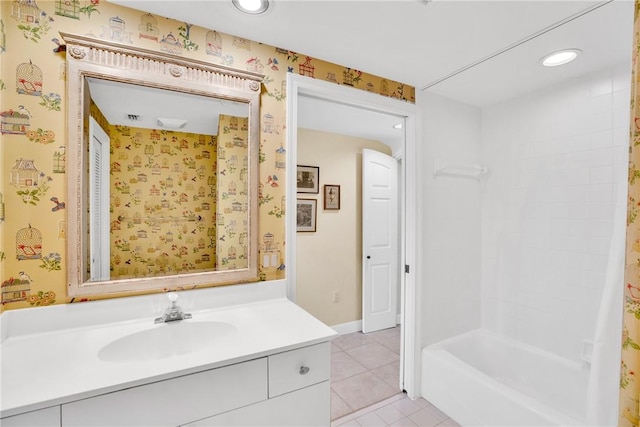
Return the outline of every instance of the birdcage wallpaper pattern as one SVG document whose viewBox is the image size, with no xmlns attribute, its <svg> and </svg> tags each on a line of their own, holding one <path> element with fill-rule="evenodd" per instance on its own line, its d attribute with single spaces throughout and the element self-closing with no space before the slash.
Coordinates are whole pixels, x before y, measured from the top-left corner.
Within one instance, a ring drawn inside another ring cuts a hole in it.
<svg viewBox="0 0 640 427">
<path fill-rule="evenodd" d="M 285 169 L 286 167 L 286 151 L 283 147 L 282 144 L 276 151 L 275 168 L 278 169 Z"/>
<path fill-rule="evenodd" d="M 182 132 L 160 132 L 156 130 L 133 128 L 123 140 L 120 148 L 111 147 L 115 156 L 120 151 L 128 151 L 132 160 L 123 161 L 111 177 L 112 185 L 115 189 L 111 194 L 111 255 L 112 277 L 121 279 L 156 273 L 175 274 L 186 271 L 195 271 L 214 268 L 216 257 L 212 249 L 206 249 L 207 256 L 202 256 L 204 251 L 200 247 L 184 244 L 189 241 L 207 238 L 207 229 L 214 226 L 212 217 L 204 213 L 208 210 L 215 210 L 215 191 L 208 185 L 206 175 L 197 174 L 197 168 L 206 168 L 209 163 L 216 160 L 203 158 L 196 143 L 201 136 Z M 189 186 L 208 188 L 204 194 L 186 190 Z M 188 163 L 193 163 L 194 170 L 181 161 L 183 157 L 190 159 Z M 146 251 L 131 251 L 138 245 L 144 245 Z M 131 144 L 132 137 L 140 139 L 140 145 Z M 169 145 L 169 150 L 158 149 L 164 145 Z M 180 148 L 184 141 L 188 142 L 185 149 Z M 178 164 L 177 168 L 169 169 L 172 164 Z M 182 191 L 173 191 L 176 186 Z M 109 132 L 115 132 L 114 125 Z"/>
<path fill-rule="evenodd" d="M 26 159 L 20 158 L 16 160 L 14 165 L 10 172 L 10 176 L 9 183 L 19 188 L 32 188 L 40 186 L 40 171 L 36 168 L 34 159 Z"/>
<path fill-rule="evenodd" d="M 42 259 L 42 233 L 37 229 L 30 225 L 26 228 L 19 229 L 16 235 L 16 256 L 18 260 L 25 260 Z"/>
<path fill-rule="evenodd" d="M 53 166 L 52 170 L 54 174 L 65 174 L 66 152 L 65 147 L 61 146 L 58 150 L 54 152 L 53 157 Z"/>
<path fill-rule="evenodd" d="M 206 34 L 206 54 L 219 57 L 222 56 L 222 38 L 220 34 L 215 31 L 208 31 Z"/>
<path fill-rule="evenodd" d="M 29 279 L 11 278 L 3 282 L 1 286 L 1 300 L 2 304 L 10 303 L 11 302 L 26 301 L 30 294 L 31 288 L 31 283 Z"/>
<path fill-rule="evenodd" d="M 269 113 L 264 113 L 262 119 L 262 129 L 264 133 L 274 133 L 276 130 L 275 125 L 275 121 L 274 116 Z"/>
<path fill-rule="evenodd" d="M 231 133 L 218 133 L 218 148 L 217 169 L 225 172 L 217 176 L 218 231 L 217 248 L 216 253 L 220 254 L 216 269 L 221 270 L 239 268 L 247 268 L 248 260 L 243 251 L 239 253 L 235 252 L 235 257 L 230 257 L 229 247 L 241 247 L 240 240 L 241 234 L 247 231 L 246 226 L 246 204 L 240 202 L 243 192 L 247 185 L 247 175 L 239 164 L 239 158 L 243 163 L 246 156 L 246 143 L 249 132 L 241 125 L 238 130 Z M 220 115 L 219 128 L 230 128 L 232 123 L 238 123 L 238 119 L 232 116 Z M 225 150 L 225 158 L 221 158 L 219 152 Z M 238 191 L 241 187 L 243 191 Z M 238 224 L 243 224 L 241 228 Z"/>
<path fill-rule="evenodd" d="M 37 24 L 40 22 L 40 18 L 43 16 L 44 12 L 40 9 L 35 0 L 13 0 L 11 8 L 11 16 L 20 22 Z"/>
<path fill-rule="evenodd" d="M 55 14 L 57 15 L 79 20 L 80 16 L 80 0 L 56 0 L 55 5 Z"/>
<path fill-rule="evenodd" d="M 161 50 L 171 54 L 182 55 L 182 45 L 171 32 L 165 36 L 160 40 Z"/>
<path fill-rule="evenodd" d="M 138 26 L 139 34 L 139 38 L 143 39 L 147 39 L 158 43 L 159 37 L 159 31 L 157 19 L 151 14 L 145 14 L 141 16 L 139 25 Z"/>
<path fill-rule="evenodd" d="M 100 37 L 106 39 L 120 42 L 133 44 L 132 33 L 133 32 L 125 30 L 126 25 L 124 20 L 117 16 L 109 18 L 109 27 L 103 26 L 101 28 L 101 32 Z"/>
<path fill-rule="evenodd" d="M 25 135 L 30 126 L 30 115 L 13 110 L 11 110 L 0 112 L 0 133 L 4 134 Z"/>
<path fill-rule="evenodd" d="M 263 270 L 268 271 L 272 271 L 277 269 L 281 264 L 281 255 L 276 243 L 273 233 L 268 232 L 263 235 L 262 243 L 260 249 L 260 263 Z"/>
<path fill-rule="evenodd" d="M 262 114 L 269 113 L 274 119 L 275 124 L 266 127 L 273 133 L 263 132 L 260 142 L 260 176 L 264 179 L 275 172 L 276 150 L 284 144 L 285 104 L 282 97 L 274 96 L 280 88 L 284 94 L 287 86 L 282 86 L 287 72 L 299 72 L 299 64 L 305 61 L 305 55 L 255 42 L 236 40 L 230 34 L 217 33 L 213 45 L 220 50 L 220 56 L 206 54 L 215 52 L 214 48 L 207 52 L 203 49 L 188 54 L 197 59 L 224 64 L 236 64 L 242 67 L 250 57 L 257 57 L 265 65 L 270 58 L 277 58 L 280 66 L 278 71 L 270 67 L 263 68 L 267 76 L 261 96 Z M 46 20 L 51 28 L 48 34 L 60 31 L 99 35 L 102 25 L 109 26 L 109 17 L 120 16 L 127 24 L 127 30 L 133 22 L 135 29 L 134 45 L 160 52 L 164 46 L 158 42 L 163 34 L 176 31 L 174 43 L 180 40 L 176 29 L 184 23 L 168 18 L 160 18 L 106 1 L 100 3 L 100 15 L 84 15 L 77 19 L 64 19 Z M 42 55 L 42 50 L 46 48 L 48 38 L 42 37 L 38 44 L 25 42 L 22 61 L 17 61 L 13 66 L 32 58 L 46 74 L 44 84 L 60 85 L 64 77 L 61 73 L 60 54 Z M 23 135 L 34 120 L 27 114 L 23 114 L 16 108 L 26 96 L 20 94 L 13 90 L 3 92 L 7 106 L 2 110 L 9 110 L 8 105 L 15 106 L 13 111 L 2 113 L 2 135 Z M 282 186 L 278 188 L 266 187 L 265 194 L 269 198 L 260 208 L 258 215 L 259 227 L 263 230 L 271 230 L 278 238 L 281 251 L 285 247 L 283 241 L 284 217 L 268 215 L 279 203 L 280 197 L 286 189 Z M 16 0 L 3 2 L 3 9 L 7 15 L 21 23 L 43 21 L 44 11 L 40 10 L 35 1 Z M 36 164 L 47 162 L 46 169 L 54 168 L 57 174 L 64 173 L 64 154 L 60 148 L 54 160 L 55 146 L 43 147 L 33 147 Z M 64 135 L 64 127 L 59 114 L 34 107 L 37 101 L 33 101 L 29 106 L 36 115 L 38 125 L 52 130 L 58 135 Z M 324 79 L 329 72 L 340 80 L 344 67 L 314 59 L 307 64 L 313 66 L 314 77 Z M 49 212 L 51 207 L 44 203 L 40 206 L 27 208 L 16 204 L 16 198 L 12 197 L 13 201 L 7 201 L 8 210 L 18 216 L 28 208 L 36 214 Z M 380 77 L 367 75 L 359 88 L 379 93 Z M 15 25 L 4 25 L 8 41 L 24 38 L 21 30 Z M 54 290 L 62 296 L 67 288 L 63 278 L 53 278 Z M 177 173 L 170 174 L 168 170 L 162 168 L 159 177 L 165 178 L 169 175 L 176 179 L 174 189 L 180 188 Z M 209 29 L 193 27 L 192 35 L 204 39 Z M 53 15 L 57 0 L 52 0 L 40 5 Z M 283 271 L 268 273 L 262 278 L 269 280 L 283 277 Z M 12 226 L 5 235 L 9 246 L 18 227 Z M 60 221 L 55 221 L 61 240 L 66 233 L 65 225 Z M 133 194 L 121 194 L 122 206 L 133 201 Z M 127 159 L 118 157 L 117 161 L 128 166 L 134 156 L 130 155 Z M 58 252 L 64 253 L 64 241 L 56 240 Z M 216 242 L 206 237 L 208 247 L 215 248 Z M 131 269 L 130 275 L 137 270 L 143 275 L 147 267 Z M 149 168 L 141 169 L 149 179 L 153 178 Z M 54 185 L 59 186 L 60 175 L 54 175 Z M 409 101 L 413 101 L 414 93 L 405 91 Z M 147 244 L 138 252 L 146 257 Z M 171 171 L 181 162 L 171 162 Z M 68 302 L 68 298 L 60 298 L 58 303 Z M 389 81 L 389 87 L 396 87 L 396 82 Z M 44 286 L 43 281 L 38 280 L 38 287 Z M 170 202 L 173 206 L 173 200 L 165 198 L 165 203 Z M 15 305 L 8 308 L 18 308 L 24 305 Z M 65 107 L 65 95 L 63 94 L 63 110 Z M 137 245 L 131 242 L 132 251 Z M 237 244 L 239 257 L 242 252 Z M 10 263 L 4 271 L 13 267 Z M 209 177 L 216 177 L 209 172 Z M 209 216 L 215 215 L 216 209 Z M 241 187 L 238 181 L 239 192 Z M 220 220 L 224 221 L 222 214 Z"/>
<path fill-rule="evenodd" d="M 305 76 L 314 78 L 315 69 L 315 65 L 311 64 L 312 58 L 308 56 L 307 55 L 305 62 L 299 65 L 299 74 Z"/>
</svg>

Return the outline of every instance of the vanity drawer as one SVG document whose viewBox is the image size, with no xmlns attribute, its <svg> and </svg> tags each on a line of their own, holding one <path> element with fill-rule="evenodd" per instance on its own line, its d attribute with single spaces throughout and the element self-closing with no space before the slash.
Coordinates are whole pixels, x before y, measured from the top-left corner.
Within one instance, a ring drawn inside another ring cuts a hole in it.
<svg viewBox="0 0 640 427">
<path fill-rule="evenodd" d="M 266 357 L 255 360 L 187 375 L 180 377 L 131 388 L 62 405 L 62 426 L 177 426 L 261 401 L 267 399 L 267 370 Z"/>
<path fill-rule="evenodd" d="M 273 355 L 268 357 L 269 387 L 269 398 L 274 397 L 324 381 L 328 380 L 330 376 L 330 342 L 323 343 Z"/>
<path fill-rule="evenodd" d="M 21 414 L 0 419 L 0 426 L 5 427 L 60 427 L 60 406 L 56 406 Z"/>
</svg>

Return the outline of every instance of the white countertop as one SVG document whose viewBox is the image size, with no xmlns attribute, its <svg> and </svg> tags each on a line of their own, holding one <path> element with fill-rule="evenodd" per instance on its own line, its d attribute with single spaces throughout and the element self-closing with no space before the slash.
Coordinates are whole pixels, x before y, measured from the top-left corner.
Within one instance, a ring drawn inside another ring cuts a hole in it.
<svg viewBox="0 0 640 427">
<path fill-rule="evenodd" d="M 0 418 L 64 403 L 134 386 L 240 362 L 275 353 L 330 340 L 336 332 L 285 298 L 274 298 L 236 305 L 196 311 L 184 309 L 194 317 L 181 322 L 217 321 L 235 325 L 236 332 L 222 337 L 210 336 L 202 339 L 220 340 L 214 345 L 191 353 L 143 362 L 115 362 L 100 360 L 98 352 L 106 345 L 121 337 L 163 325 L 154 325 L 152 316 L 84 327 L 55 330 L 13 336 L 9 334 L 0 346 L 1 376 Z"/>
</svg>

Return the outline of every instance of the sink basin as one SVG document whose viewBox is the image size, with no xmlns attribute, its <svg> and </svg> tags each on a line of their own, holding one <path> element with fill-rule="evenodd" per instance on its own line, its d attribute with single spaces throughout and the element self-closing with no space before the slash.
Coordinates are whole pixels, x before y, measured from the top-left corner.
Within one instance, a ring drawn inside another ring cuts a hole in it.
<svg viewBox="0 0 640 427">
<path fill-rule="evenodd" d="M 193 353 L 220 344 L 220 339 L 237 331 L 237 327 L 224 322 L 206 321 L 196 322 L 183 320 L 154 325 L 149 329 L 121 337 L 104 346 L 97 355 L 101 360 L 111 362 L 136 362 L 156 360 Z"/>
</svg>

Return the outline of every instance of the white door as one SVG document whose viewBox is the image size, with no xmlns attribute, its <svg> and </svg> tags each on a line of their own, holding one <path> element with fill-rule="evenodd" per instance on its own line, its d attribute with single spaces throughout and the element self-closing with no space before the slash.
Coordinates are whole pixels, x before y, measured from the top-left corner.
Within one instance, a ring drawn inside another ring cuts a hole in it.
<svg viewBox="0 0 640 427">
<path fill-rule="evenodd" d="M 89 199 L 90 213 L 90 281 L 110 280 L 110 216 L 109 207 L 110 203 L 109 186 L 101 183 L 109 183 L 110 153 L 110 138 L 93 117 L 90 117 L 89 125 L 90 149 L 90 171 L 89 175 L 90 185 Z"/>
<path fill-rule="evenodd" d="M 362 212 L 363 258 L 363 320 L 362 331 L 366 333 L 396 326 L 398 285 L 399 278 L 398 269 L 398 189 L 397 162 L 394 158 L 376 151 L 363 149 L 363 203 Z"/>
</svg>

